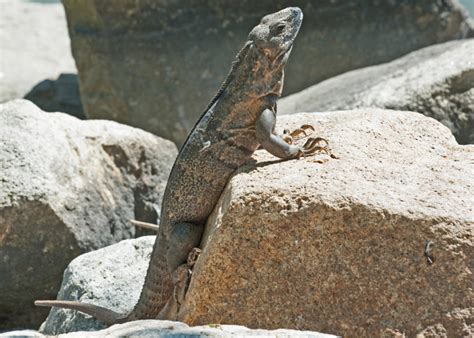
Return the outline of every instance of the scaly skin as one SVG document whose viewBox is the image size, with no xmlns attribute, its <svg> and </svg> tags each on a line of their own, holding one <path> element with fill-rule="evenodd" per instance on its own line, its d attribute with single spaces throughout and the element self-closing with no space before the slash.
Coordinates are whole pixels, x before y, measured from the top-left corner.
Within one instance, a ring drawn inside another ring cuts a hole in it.
<svg viewBox="0 0 474 338">
<path fill-rule="evenodd" d="M 38 301 L 37 305 L 66 307 L 89 313 L 108 324 L 148 318 L 161 318 L 174 319 L 179 309 L 176 296 L 182 289 L 182 276 L 178 273 L 180 266 L 185 263 L 188 255 L 193 248 L 199 246 L 206 221 L 216 205 L 232 173 L 251 158 L 252 154 L 260 145 L 271 153 L 281 158 L 294 158 L 306 154 L 307 150 L 288 144 L 274 133 L 276 106 L 276 102 L 282 92 L 284 68 L 302 21 L 302 11 L 298 8 L 288 8 L 276 13 L 265 16 L 258 25 L 250 32 L 247 42 L 239 53 L 228 76 L 220 90 L 196 124 L 178 155 L 170 175 L 163 199 L 159 230 L 152 254 L 144 285 L 138 302 L 130 314 L 124 315 L 102 308 L 75 302 L 49 301 Z"/>
</svg>

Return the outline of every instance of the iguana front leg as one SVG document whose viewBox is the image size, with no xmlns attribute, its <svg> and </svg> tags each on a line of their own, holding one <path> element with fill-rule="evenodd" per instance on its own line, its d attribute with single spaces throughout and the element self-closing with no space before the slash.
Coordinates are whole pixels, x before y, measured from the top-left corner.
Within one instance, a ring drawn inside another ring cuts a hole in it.
<svg viewBox="0 0 474 338">
<path fill-rule="evenodd" d="M 275 133 L 276 116 L 275 112 L 269 109 L 265 109 L 262 113 L 256 123 L 255 127 L 257 139 L 262 147 L 274 156 L 284 159 L 298 158 L 302 156 L 307 156 L 315 153 L 319 151 L 323 151 L 327 152 L 327 146 L 318 146 L 319 141 L 324 141 L 327 145 L 327 141 L 322 138 L 310 138 L 302 147 L 287 143 L 283 138 Z"/>
</svg>

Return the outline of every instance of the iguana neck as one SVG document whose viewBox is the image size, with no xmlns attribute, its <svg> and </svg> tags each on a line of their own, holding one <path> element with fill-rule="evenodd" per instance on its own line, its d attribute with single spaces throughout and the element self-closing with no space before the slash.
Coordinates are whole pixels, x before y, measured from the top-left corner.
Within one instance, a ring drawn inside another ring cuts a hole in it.
<svg viewBox="0 0 474 338">
<path fill-rule="evenodd" d="M 284 71 L 284 63 L 279 63 L 272 60 L 267 57 L 262 50 L 258 49 L 254 44 L 250 42 L 248 47 L 244 54 L 238 60 L 233 68 L 225 89 L 229 89 L 233 93 L 240 93 L 239 97 L 243 100 L 247 99 L 251 101 L 257 99 L 270 95 L 280 97 L 283 89 Z M 228 88 L 232 85 L 232 89 Z"/>
<path fill-rule="evenodd" d="M 243 88 L 243 93 L 247 93 L 252 97 L 261 97 L 271 94 L 280 97 L 282 93 L 284 76 L 284 64 L 274 64 L 259 50 L 254 45 L 252 41 L 247 41 L 236 57 L 226 78 L 223 82 L 217 93 L 209 103 L 204 112 L 208 111 L 221 96 L 231 83 Z"/>
</svg>

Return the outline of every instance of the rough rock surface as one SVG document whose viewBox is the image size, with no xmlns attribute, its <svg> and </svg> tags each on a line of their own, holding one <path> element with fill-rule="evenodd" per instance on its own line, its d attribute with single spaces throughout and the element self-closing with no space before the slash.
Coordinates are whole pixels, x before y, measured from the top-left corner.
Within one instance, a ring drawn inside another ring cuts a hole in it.
<svg viewBox="0 0 474 338">
<path fill-rule="evenodd" d="M 378 1 L 340 0 L 314 2 L 307 0 L 276 0 L 224 2 L 201 0 L 164 1 L 148 0 L 117 0 L 114 6 L 103 0 L 64 0 L 74 55 L 79 70 L 81 91 L 84 108 L 89 117 L 110 119 L 136 126 L 181 143 L 210 99 L 216 92 L 227 73 L 236 53 L 245 41 L 249 31 L 264 15 L 288 6 L 300 6 L 303 10 L 305 19 L 287 68 L 285 91 L 293 93 L 320 81 L 349 70 L 388 61 L 425 46 L 471 35 L 474 31 L 466 13 L 455 0 Z"/>
<path fill-rule="evenodd" d="M 127 240 L 80 256 L 73 260 L 65 271 L 62 286 L 57 298 L 91 303 L 107 307 L 121 312 L 129 311 L 138 299 L 147 268 L 155 236 L 149 236 L 136 239 Z M 288 336 L 315 337 L 334 337 L 334 336 L 305 331 L 283 330 L 270 331 L 262 330 L 250 330 L 242 326 L 219 325 L 210 325 L 199 327 L 188 327 L 185 323 L 166 321 L 138 321 L 114 326 L 106 330 L 95 332 L 79 332 L 65 336 L 60 333 L 83 331 L 92 331 L 105 327 L 89 316 L 73 311 L 65 309 L 53 308 L 40 330 L 43 334 L 63 337 L 104 336 L 132 336 L 136 337 L 147 336 L 153 337 L 160 336 L 180 335 L 184 337 L 193 336 L 227 337 L 232 335 L 245 336 L 257 336 L 284 337 Z"/>
<path fill-rule="evenodd" d="M 33 330 L 17 330 L 15 331 L 7 331 L 3 333 L 0 333 L 0 337 L 45 337 L 45 336 L 38 332 Z"/>
<path fill-rule="evenodd" d="M 388 63 L 352 71 L 322 82 L 298 93 L 281 99 L 278 108 L 280 114 L 289 114 L 299 112 L 340 110 L 362 107 L 374 107 L 415 111 L 434 118 L 450 128 L 460 144 L 474 143 L 474 39 L 449 42 L 425 48 Z"/>
<path fill-rule="evenodd" d="M 147 236 L 136 239 L 124 240 L 119 243 L 79 256 L 70 263 L 64 273 L 62 285 L 56 299 L 73 300 L 99 305 L 120 312 L 128 312 L 138 300 L 148 266 L 151 252 L 155 238 L 155 236 Z M 87 315 L 72 310 L 57 308 L 53 308 L 40 329 L 42 333 L 50 335 L 76 331 L 91 331 L 106 328 L 103 324 Z"/>
<path fill-rule="evenodd" d="M 108 121 L 81 121 L 65 114 L 43 112 L 27 100 L 16 100 L 0 106 L 0 329 L 16 327 L 35 328 L 43 321 L 47 314 L 47 310 L 33 307 L 33 300 L 55 297 L 59 287 L 62 274 L 69 261 L 81 253 L 99 248 L 134 236 L 135 230 L 127 220 L 133 218 L 156 222 L 156 209 L 161 201 L 167 178 L 176 154 L 176 147 L 172 143 L 140 130 Z"/>
<path fill-rule="evenodd" d="M 63 6 L 59 3 L 51 4 L 43 4 L 17 0 L 1 0 L 0 5 L 0 102 L 5 102 L 9 100 L 22 98 L 27 93 L 37 84 L 43 80 L 57 78 L 60 73 L 76 73 L 75 61 L 72 56 L 65 15 Z"/>
<path fill-rule="evenodd" d="M 418 113 L 366 109 L 355 111 L 284 116 L 279 119 L 279 128 L 293 128 L 307 122 L 317 126 L 317 134 L 329 139 L 332 152 L 338 159 L 324 155 L 283 162 L 261 151 L 256 154 L 257 163 L 242 168 L 229 184 L 208 224 L 203 243 L 204 251 L 199 258 L 180 319 L 191 325 L 203 325 L 211 323 L 229 323 L 271 329 L 282 327 L 352 336 L 380 336 L 381 332 L 419 333 L 444 332 L 453 337 L 473 334 L 472 271 L 474 213 L 472 199 L 474 195 L 474 146 L 459 146 L 445 126 Z M 105 280 L 100 274 L 87 285 L 80 285 L 81 290 L 96 290 L 102 282 L 112 295 L 120 292 L 116 285 L 123 285 L 112 276 Z M 135 303 L 117 305 L 115 297 L 100 299 L 94 291 L 88 293 L 92 302 L 110 308 L 131 309 Z M 430 254 L 435 263 L 430 265 L 423 251 L 428 240 L 434 241 Z M 83 325 L 94 325 L 94 320 L 74 312 L 74 316 L 86 321 Z M 147 258 L 136 255 L 137 265 L 141 266 Z M 94 254 L 99 261 L 111 254 Z M 130 283 L 126 290 L 138 289 L 137 285 Z M 107 267 L 113 264 L 102 261 Z"/>
<path fill-rule="evenodd" d="M 290 161 L 278 161 L 263 151 L 257 152 L 258 163 L 241 168 L 228 185 L 208 224 L 203 242 L 203 252 L 198 260 L 179 320 L 194 325 L 209 323 L 228 323 L 270 329 L 278 327 L 320 331 L 344 336 L 375 337 L 388 330 L 397 330 L 411 337 L 419 332 L 442 328 L 449 337 L 473 336 L 474 332 L 473 288 L 474 168 L 474 146 L 460 146 L 446 127 L 434 120 L 413 112 L 402 112 L 371 109 L 315 114 L 298 114 L 280 117 L 279 126 L 291 129 L 307 122 L 317 127 L 317 134 L 328 139 L 335 159 L 325 155 Z M 430 265 L 423 251 L 428 241 L 434 242 L 429 255 L 434 262 Z"/>
<path fill-rule="evenodd" d="M 79 84 L 77 74 L 62 74 L 55 80 L 44 80 L 32 88 L 31 91 L 26 94 L 24 98 L 31 101 L 44 111 L 51 112 L 63 112 L 81 119 L 85 119 L 86 115 L 83 111 L 79 90 Z"/>
<path fill-rule="evenodd" d="M 281 338 L 286 337 L 335 338 L 335 336 L 316 332 L 291 330 L 281 329 L 275 330 L 249 329 L 243 326 L 210 324 L 210 325 L 190 327 L 184 323 L 172 321 L 146 320 L 141 320 L 113 326 L 107 329 L 95 332 L 77 332 L 57 335 L 59 338 L 76 337 L 150 337 L 184 337 L 188 337 L 192 338 L 201 337 L 261 337 L 268 337 Z M 37 337 L 46 337 L 34 331 L 15 331 L 5 333 L 4 335 L 0 334 L 0 337 L 18 336 Z"/>
</svg>

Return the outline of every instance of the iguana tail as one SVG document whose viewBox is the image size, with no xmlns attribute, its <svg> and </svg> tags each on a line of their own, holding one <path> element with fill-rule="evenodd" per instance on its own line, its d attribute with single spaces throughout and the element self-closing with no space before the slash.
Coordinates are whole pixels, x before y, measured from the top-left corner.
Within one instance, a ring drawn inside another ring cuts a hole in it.
<svg viewBox="0 0 474 338">
<path fill-rule="evenodd" d="M 39 300 L 34 302 L 35 306 L 54 307 L 58 307 L 71 309 L 79 311 L 87 314 L 92 316 L 107 325 L 115 324 L 127 321 L 128 316 L 102 307 L 90 304 L 73 301 L 57 300 Z"/>
<path fill-rule="evenodd" d="M 165 236 L 159 236 L 155 242 L 150 261 L 155 263 L 149 265 L 143 288 L 142 289 L 139 300 L 130 313 L 126 314 L 122 314 L 99 306 L 75 301 L 57 300 L 41 300 L 33 302 L 36 306 L 55 307 L 66 308 L 79 311 L 90 315 L 109 326 L 115 324 L 142 319 L 158 319 L 161 311 L 165 306 L 173 292 L 174 286 L 171 275 L 168 271 L 167 262 L 160 257 L 165 257 L 167 248 Z"/>
<path fill-rule="evenodd" d="M 159 228 L 159 225 L 153 224 L 151 223 L 134 220 L 130 220 L 130 223 L 138 227 L 142 227 L 141 228 L 153 230 L 158 232 Z"/>
</svg>

